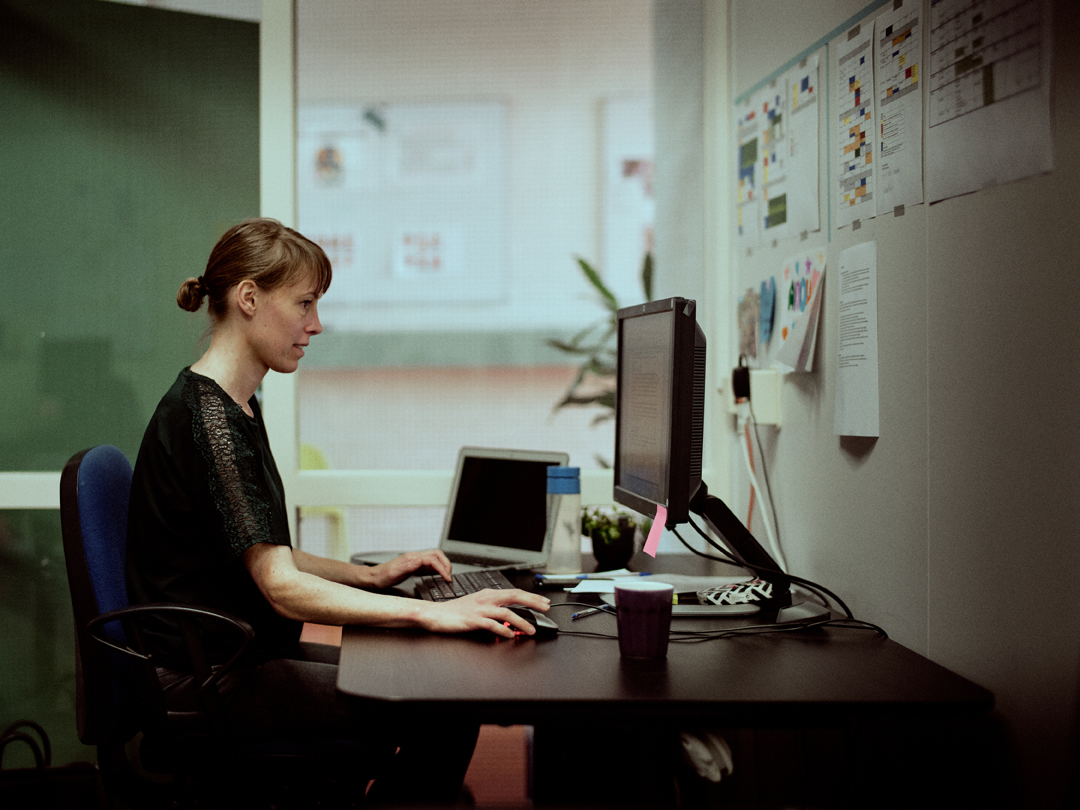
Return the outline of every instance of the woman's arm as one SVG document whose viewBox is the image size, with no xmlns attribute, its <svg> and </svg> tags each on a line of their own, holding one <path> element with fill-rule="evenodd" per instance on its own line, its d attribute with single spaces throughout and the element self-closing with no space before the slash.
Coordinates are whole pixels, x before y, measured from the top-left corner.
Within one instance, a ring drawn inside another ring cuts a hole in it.
<svg viewBox="0 0 1080 810">
<path fill-rule="evenodd" d="M 259 543 L 244 551 L 244 562 L 263 595 L 279 614 L 295 620 L 328 625 L 354 624 L 387 627 L 416 627 L 435 632 L 454 633 L 482 629 L 510 638 L 517 629 L 531 635 L 535 630 L 531 624 L 509 609 L 509 605 L 521 605 L 545 612 L 550 603 L 545 597 L 520 590 L 488 590 L 442 603 L 372 593 L 298 569 L 291 547 Z M 320 559 L 305 554 L 305 563 Z"/>
<path fill-rule="evenodd" d="M 333 582 L 361 588 L 386 588 L 394 586 L 409 576 L 423 569 L 430 570 L 449 581 L 452 564 L 441 551 L 408 552 L 386 563 L 374 566 L 358 565 L 317 556 L 294 548 L 292 557 L 298 570 Z"/>
</svg>

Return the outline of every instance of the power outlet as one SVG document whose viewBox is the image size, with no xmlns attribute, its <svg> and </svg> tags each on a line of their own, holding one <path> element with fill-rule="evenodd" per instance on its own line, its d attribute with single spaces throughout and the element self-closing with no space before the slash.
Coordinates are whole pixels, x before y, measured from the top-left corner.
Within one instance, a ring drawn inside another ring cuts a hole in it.
<svg viewBox="0 0 1080 810">
<path fill-rule="evenodd" d="M 750 369 L 750 401 L 755 421 L 759 424 L 775 425 L 779 427 L 781 423 L 781 405 L 782 375 L 778 369 Z"/>
</svg>

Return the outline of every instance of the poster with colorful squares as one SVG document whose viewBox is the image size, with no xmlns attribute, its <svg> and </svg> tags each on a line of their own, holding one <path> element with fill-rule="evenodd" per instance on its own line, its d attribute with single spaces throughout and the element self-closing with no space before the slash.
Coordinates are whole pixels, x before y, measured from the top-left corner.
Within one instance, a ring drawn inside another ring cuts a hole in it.
<svg viewBox="0 0 1080 810">
<path fill-rule="evenodd" d="M 738 243 L 740 247 L 753 248 L 766 241 L 788 236 L 789 228 L 786 163 L 788 159 L 787 126 L 786 77 L 781 77 L 758 89 L 736 104 L 736 130 L 737 196 L 736 207 Z"/>
<path fill-rule="evenodd" d="M 834 192 L 836 204 L 834 226 L 840 228 L 859 220 L 873 218 L 877 213 L 875 189 L 875 105 L 873 39 L 874 27 L 872 19 L 838 36 L 830 45 L 836 84 L 833 89 L 837 114 L 834 124 L 836 133 L 834 165 L 836 169 Z"/>
<path fill-rule="evenodd" d="M 923 92 L 919 78 L 922 49 L 921 4 L 907 2 L 897 8 L 890 8 L 875 19 L 875 47 L 878 111 L 877 208 L 883 214 L 901 207 L 923 202 L 922 169 Z"/>
<path fill-rule="evenodd" d="M 758 101 L 757 105 L 763 120 L 761 160 L 763 185 L 760 215 L 763 240 L 787 237 L 789 231 L 787 162 L 788 158 L 788 133 L 786 76 L 771 82 L 757 94 Z"/>
<path fill-rule="evenodd" d="M 736 171 L 736 232 L 739 246 L 748 249 L 756 247 L 760 242 L 759 203 L 761 192 L 761 171 L 759 155 L 760 150 L 762 117 L 748 96 L 736 105 L 736 151 L 735 155 Z"/>
<path fill-rule="evenodd" d="M 819 54 L 812 54 L 788 72 L 786 83 L 788 87 L 786 126 L 787 154 L 784 165 L 787 225 L 791 236 L 820 230 L 819 201 L 819 108 L 818 99 L 820 95 L 819 76 Z"/>
</svg>

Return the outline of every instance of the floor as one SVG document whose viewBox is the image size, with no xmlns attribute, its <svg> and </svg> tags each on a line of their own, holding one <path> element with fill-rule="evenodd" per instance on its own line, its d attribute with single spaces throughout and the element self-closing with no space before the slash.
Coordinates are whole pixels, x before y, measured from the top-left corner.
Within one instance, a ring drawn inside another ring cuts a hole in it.
<svg viewBox="0 0 1080 810">
<path fill-rule="evenodd" d="M 530 806 L 527 790 L 527 729 L 523 726 L 504 727 L 491 725 L 483 725 L 477 745 L 465 782 L 476 808 L 526 808 Z M 326 644 L 341 645 L 341 628 L 307 624 L 303 628 L 302 640 Z"/>
</svg>

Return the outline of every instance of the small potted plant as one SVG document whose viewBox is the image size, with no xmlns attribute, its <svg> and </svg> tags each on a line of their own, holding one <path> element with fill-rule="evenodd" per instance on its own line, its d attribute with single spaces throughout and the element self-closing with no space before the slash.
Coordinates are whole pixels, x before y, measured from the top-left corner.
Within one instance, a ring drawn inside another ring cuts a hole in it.
<svg viewBox="0 0 1080 810">
<path fill-rule="evenodd" d="M 582 533 L 591 538 L 593 554 L 597 561 L 597 571 L 611 570 L 626 567 L 636 550 L 636 537 L 639 529 L 646 534 L 652 521 L 643 520 L 615 510 L 594 507 L 583 510 L 582 517 Z"/>
</svg>

